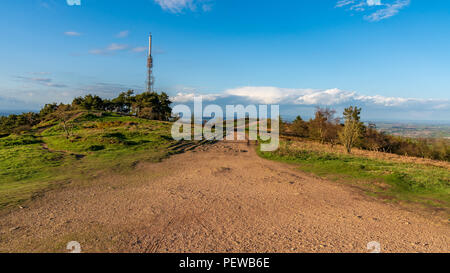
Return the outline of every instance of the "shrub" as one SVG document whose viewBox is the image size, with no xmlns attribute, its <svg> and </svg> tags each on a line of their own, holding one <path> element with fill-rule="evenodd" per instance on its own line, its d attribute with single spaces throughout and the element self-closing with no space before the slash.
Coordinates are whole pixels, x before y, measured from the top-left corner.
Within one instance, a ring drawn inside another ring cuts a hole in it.
<svg viewBox="0 0 450 273">
<path fill-rule="evenodd" d="M 101 145 L 93 145 L 89 147 L 88 150 L 91 151 L 97 151 L 104 150 L 105 148 L 105 146 Z"/>
</svg>

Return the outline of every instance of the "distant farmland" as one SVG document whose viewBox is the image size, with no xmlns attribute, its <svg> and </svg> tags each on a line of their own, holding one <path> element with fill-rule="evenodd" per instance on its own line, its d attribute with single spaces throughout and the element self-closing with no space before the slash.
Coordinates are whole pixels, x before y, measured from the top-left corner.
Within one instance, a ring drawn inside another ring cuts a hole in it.
<svg viewBox="0 0 450 273">
<path fill-rule="evenodd" d="M 377 129 L 388 134 L 407 137 L 416 138 L 445 138 L 450 139 L 450 124 L 424 124 L 426 123 L 418 124 L 394 123 L 376 123 Z"/>
</svg>

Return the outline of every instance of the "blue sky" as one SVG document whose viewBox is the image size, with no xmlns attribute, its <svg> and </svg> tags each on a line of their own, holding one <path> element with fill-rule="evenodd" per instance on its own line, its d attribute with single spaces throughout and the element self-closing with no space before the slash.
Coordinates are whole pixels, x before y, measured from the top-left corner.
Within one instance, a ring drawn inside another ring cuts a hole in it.
<svg viewBox="0 0 450 273">
<path fill-rule="evenodd" d="M 149 31 L 153 33 L 156 89 L 168 92 L 176 102 L 189 102 L 194 94 L 203 94 L 211 103 L 277 103 L 285 115 L 311 115 L 315 106 L 330 106 L 340 110 L 347 105 L 356 104 L 363 107 L 363 116 L 368 119 L 431 120 L 450 120 L 450 1 L 400 0 L 278 0 L 132 0 L 11 0 L 2 2 L 0 15 L 0 112 L 15 110 L 34 110 L 48 102 L 69 102 L 76 96 L 93 93 L 110 98 L 127 89 L 144 90 L 146 75 L 146 49 Z"/>
</svg>

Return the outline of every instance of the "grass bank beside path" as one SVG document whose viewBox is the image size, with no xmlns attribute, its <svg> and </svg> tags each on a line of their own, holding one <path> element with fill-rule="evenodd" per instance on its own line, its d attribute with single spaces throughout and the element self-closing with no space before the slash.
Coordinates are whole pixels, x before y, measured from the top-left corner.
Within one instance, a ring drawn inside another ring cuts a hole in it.
<svg viewBox="0 0 450 273">
<path fill-rule="evenodd" d="M 73 135 L 67 139 L 61 126 L 58 122 L 52 121 L 37 125 L 32 132 L 21 135 L 11 135 L 0 138 L 0 209 L 17 206 L 46 190 L 53 189 L 77 180 L 88 180 L 100 171 L 124 172 L 132 170 L 137 163 L 143 161 L 157 162 L 171 154 L 169 146 L 177 143 L 170 137 L 171 123 L 167 122 L 153 121 L 115 114 L 82 112 L 75 115 Z"/>
<path fill-rule="evenodd" d="M 381 153 L 366 151 L 356 150 L 350 155 L 345 153 L 343 147 L 326 145 L 299 139 L 295 140 L 282 140 L 279 151 L 271 152 L 264 152 L 257 150 L 260 156 L 272 160 L 294 164 L 298 169 L 336 182 L 347 183 L 357 186 L 370 195 L 380 197 L 387 201 L 402 201 L 418 203 L 445 211 L 450 214 L 450 164 L 446 162 L 419 159 L 415 158 L 388 155 Z"/>
</svg>

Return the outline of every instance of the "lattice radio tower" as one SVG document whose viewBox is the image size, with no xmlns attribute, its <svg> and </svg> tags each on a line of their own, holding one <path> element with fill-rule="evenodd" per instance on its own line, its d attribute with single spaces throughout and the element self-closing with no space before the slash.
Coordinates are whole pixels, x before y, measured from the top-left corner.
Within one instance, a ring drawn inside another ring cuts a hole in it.
<svg viewBox="0 0 450 273">
<path fill-rule="evenodd" d="M 147 79 L 147 92 L 153 92 L 154 81 L 153 72 L 153 67 L 152 48 L 152 35 L 150 32 L 149 39 L 149 47 L 147 65 L 148 72 Z"/>
</svg>

